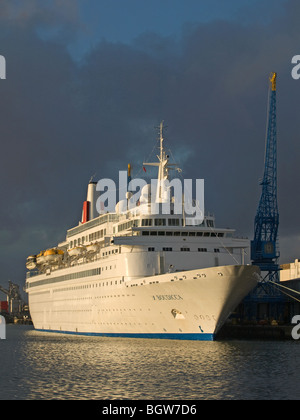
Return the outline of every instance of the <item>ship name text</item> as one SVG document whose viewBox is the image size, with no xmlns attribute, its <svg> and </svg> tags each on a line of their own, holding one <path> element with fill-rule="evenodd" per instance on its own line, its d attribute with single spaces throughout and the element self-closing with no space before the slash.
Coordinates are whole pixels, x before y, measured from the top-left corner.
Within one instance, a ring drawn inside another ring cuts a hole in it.
<svg viewBox="0 0 300 420">
<path fill-rule="evenodd" d="M 159 300 L 157 301 L 166 300 L 183 300 L 183 298 L 179 295 L 173 294 L 175 295 L 153 295 L 153 300 Z"/>
</svg>

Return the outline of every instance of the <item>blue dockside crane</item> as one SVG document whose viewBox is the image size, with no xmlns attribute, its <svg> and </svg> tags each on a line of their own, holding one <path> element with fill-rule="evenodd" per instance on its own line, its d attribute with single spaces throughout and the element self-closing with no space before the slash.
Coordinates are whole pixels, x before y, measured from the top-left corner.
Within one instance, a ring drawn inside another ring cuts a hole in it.
<svg viewBox="0 0 300 420">
<path fill-rule="evenodd" d="M 261 182 L 262 190 L 260 199 L 255 218 L 254 227 L 254 238 L 251 242 L 251 258 L 252 264 L 258 266 L 261 271 L 261 280 L 256 288 L 248 295 L 244 301 L 246 308 L 247 316 L 251 318 L 260 318 L 269 317 L 278 318 L 282 310 L 281 304 L 282 300 L 282 296 L 278 288 L 273 285 L 279 282 L 279 273 L 280 267 L 278 263 L 279 259 L 278 238 L 279 216 L 277 197 L 277 138 L 276 115 L 276 89 L 277 73 L 271 73 L 269 80 L 270 81 L 269 92 L 269 111 L 267 124 L 264 169 L 264 174 Z"/>
<path fill-rule="evenodd" d="M 269 112 L 266 136 L 265 162 L 263 179 L 260 184 L 262 187 L 262 191 L 255 218 L 254 229 L 254 238 L 251 242 L 251 256 L 252 264 L 259 266 L 262 272 L 263 278 L 277 282 L 279 281 L 279 268 L 278 261 L 279 257 L 278 246 L 278 237 L 279 215 L 277 199 L 277 138 L 276 115 L 276 84 L 277 74 L 272 72 L 270 78 L 269 101 Z"/>
</svg>

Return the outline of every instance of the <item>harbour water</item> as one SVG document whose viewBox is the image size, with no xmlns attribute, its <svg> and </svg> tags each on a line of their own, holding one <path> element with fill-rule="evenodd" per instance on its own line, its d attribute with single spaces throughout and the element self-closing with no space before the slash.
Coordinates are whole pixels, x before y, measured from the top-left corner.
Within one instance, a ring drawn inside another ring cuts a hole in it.
<svg viewBox="0 0 300 420">
<path fill-rule="evenodd" d="M 52 399 L 73 400 L 111 400 L 115 399 L 128 400 L 192 400 L 239 399 L 271 400 L 300 399 L 300 346 L 298 341 L 224 341 L 208 342 L 114 338 L 76 336 L 37 332 L 32 326 L 20 325 L 7 325 L 6 340 L 0 340 L 0 400 L 48 400 Z"/>
</svg>

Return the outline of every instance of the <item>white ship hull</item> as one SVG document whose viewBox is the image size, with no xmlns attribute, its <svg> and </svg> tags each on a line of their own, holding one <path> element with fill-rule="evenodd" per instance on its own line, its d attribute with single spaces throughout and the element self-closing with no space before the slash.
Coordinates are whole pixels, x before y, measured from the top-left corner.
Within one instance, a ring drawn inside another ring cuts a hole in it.
<svg viewBox="0 0 300 420">
<path fill-rule="evenodd" d="M 227 318 L 240 302 L 255 286 L 259 277 L 259 269 L 254 266 L 237 265 L 216 267 L 151 276 L 127 281 L 114 279 L 102 282 L 100 276 L 95 275 L 85 278 L 55 282 L 48 284 L 44 275 L 35 277 L 36 285 L 28 289 L 30 310 L 33 323 L 36 329 L 64 333 L 109 336 L 123 336 L 127 337 L 213 340 L 216 334 Z"/>
</svg>

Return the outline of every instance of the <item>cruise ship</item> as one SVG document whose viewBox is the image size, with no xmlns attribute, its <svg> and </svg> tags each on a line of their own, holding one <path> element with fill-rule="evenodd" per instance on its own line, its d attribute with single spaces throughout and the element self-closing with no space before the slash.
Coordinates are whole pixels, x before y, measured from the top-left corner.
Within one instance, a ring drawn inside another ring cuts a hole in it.
<svg viewBox="0 0 300 420">
<path fill-rule="evenodd" d="M 164 187 L 176 165 L 171 163 L 164 147 L 163 126 L 161 122 L 158 143 L 157 162 L 144 164 L 158 167 L 156 190 L 148 184 L 142 188 L 139 199 L 132 204 L 132 193 L 126 192 L 126 199 L 116 205 L 114 211 L 107 211 L 100 199 L 97 183 L 92 181 L 88 184 L 86 200 L 83 204 L 82 217 L 78 225 L 67 230 L 66 239 L 54 247 L 29 256 L 26 262 L 27 272 L 25 289 L 28 294 L 30 313 L 35 329 L 58 333 L 106 336 L 195 340 L 214 340 L 218 331 L 241 301 L 256 285 L 260 277 L 259 267 L 248 264 L 247 257 L 250 244 L 248 239 L 235 237 L 234 229 L 216 227 L 214 215 L 205 213 L 201 218 L 191 218 L 183 206 L 180 213 L 169 187 L 167 195 Z M 169 199 L 169 212 L 163 211 L 163 205 Z M 153 202 L 158 204 L 158 211 L 151 211 Z M 128 180 L 132 179 L 129 164 Z"/>
</svg>

